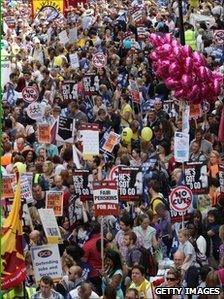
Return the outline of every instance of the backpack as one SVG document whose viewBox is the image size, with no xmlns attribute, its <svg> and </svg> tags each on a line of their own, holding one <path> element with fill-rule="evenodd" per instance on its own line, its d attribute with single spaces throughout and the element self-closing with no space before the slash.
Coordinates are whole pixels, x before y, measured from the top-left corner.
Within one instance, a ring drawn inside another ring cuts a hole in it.
<svg viewBox="0 0 224 299">
<path fill-rule="evenodd" d="M 150 251 L 142 246 L 137 249 L 137 250 L 141 252 L 141 256 L 139 264 L 144 267 L 146 276 L 156 276 L 158 271 L 158 264 L 155 258 Z"/>
<path fill-rule="evenodd" d="M 157 197 L 153 199 L 150 203 L 150 209 L 153 210 L 153 205 L 154 201 L 160 199 L 158 200 L 162 200 L 161 201 L 169 212 L 170 210 L 169 201 L 163 197 Z"/>
</svg>

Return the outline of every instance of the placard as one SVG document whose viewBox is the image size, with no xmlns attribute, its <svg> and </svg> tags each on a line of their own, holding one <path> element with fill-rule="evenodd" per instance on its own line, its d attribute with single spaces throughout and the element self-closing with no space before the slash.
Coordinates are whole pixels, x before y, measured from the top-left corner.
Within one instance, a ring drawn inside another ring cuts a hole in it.
<svg viewBox="0 0 224 299">
<path fill-rule="evenodd" d="M 93 74 L 89 75 L 85 75 L 83 79 L 84 88 L 85 92 L 87 95 L 91 95 L 95 92 L 98 92 L 99 90 L 99 77 L 97 75 Z"/>
<path fill-rule="evenodd" d="M 119 215 L 118 200 L 118 194 L 117 185 L 116 181 L 102 181 L 100 182 L 94 182 L 93 185 L 93 192 L 94 206 L 94 210 L 95 216 L 115 215 Z"/>
<path fill-rule="evenodd" d="M 44 105 L 41 105 L 43 104 L 36 102 L 32 102 L 34 103 L 29 104 L 29 107 L 28 105 L 26 112 L 27 110 L 27 114 L 31 119 L 36 120 L 41 120 L 43 118 L 45 111 Z"/>
<path fill-rule="evenodd" d="M 208 192 L 208 174 L 207 165 L 202 162 L 198 162 L 194 163 L 186 163 L 185 166 L 184 170 L 185 174 L 185 180 L 186 186 L 190 188 L 193 194 L 207 194 Z"/>
<path fill-rule="evenodd" d="M 90 156 L 99 155 L 99 126 L 96 124 L 81 124 L 80 128 L 81 136 L 82 134 L 83 150 L 83 156 L 88 158 Z"/>
<path fill-rule="evenodd" d="M 75 126 L 75 120 L 67 117 L 60 116 L 57 125 L 57 129 L 56 140 L 62 142 L 73 143 L 76 129 Z"/>
<path fill-rule="evenodd" d="M 57 216 L 62 216 L 63 214 L 63 196 L 64 192 L 62 191 L 46 191 L 46 208 L 50 209 L 53 208 L 56 217 Z"/>
<path fill-rule="evenodd" d="M 52 1 L 48 0 L 31 0 L 32 9 L 32 13 L 34 18 L 41 14 L 41 15 L 45 15 L 47 21 L 51 21 L 55 19 L 60 15 L 58 14 L 63 14 L 64 10 L 64 1 L 60 0 L 56 0 Z"/>
<path fill-rule="evenodd" d="M 189 159 L 189 134 L 180 132 L 175 132 L 174 143 L 174 155 L 176 162 L 178 162 L 183 163 L 188 161 Z"/>
<path fill-rule="evenodd" d="M 95 66 L 93 67 L 100 68 L 104 68 L 106 66 L 107 62 L 107 56 L 103 54 L 105 53 L 100 52 L 93 54 L 92 63 Z"/>
<path fill-rule="evenodd" d="M 14 198 L 14 194 L 13 185 L 17 184 L 16 183 L 16 178 L 15 174 L 6 174 L 2 176 L 2 192 L 1 197 L 6 199 L 7 198 Z"/>
<path fill-rule="evenodd" d="M 190 119 L 199 119 L 197 118 L 201 117 L 201 104 L 190 104 Z"/>
<path fill-rule="evenodd" d="M 78 194 L 81 200 L 81 201 L 92 200 L 93 198 L 93 177 L 92 173 L 88 170 L 75 170 L 73 176 L 73 180 L 76 194 Z"/>
<path fill-rule="evenodd" d="M 179 186 L 175 188 L 174 188 L 171 193 L 169 197 L 170 205 L 171 209 L 177 212 L 181 212 L 182 213 L 187 211 L 192 205 L 192 200 L 193 196 L 191 191 L 188 187 L 184 186 Z"/>
<path fill-rule="evenodd" d="M 10 77 L 11 71 L 11 61 L 6 58 L 5 56 L 4 60 L 2 56 L 1 61 L 1 83 L 2 91 L 4 87 L 10 80 L 9 75 Z"/>
<path fill-rule="evenodd" d="M 219 176 L 220 190 L 221 193 L 224 193 L 224 165 L 222 164 L 220 164 L 219 167 Z"/>
<path fill-rule="evenodd" d="M 34 102 L 38 99 L 39 93 L 37 89 L 35 87 L 31 86 L 29 86 L 25 87 L 22 91 L 22 95 L 23 99 L 25 102 L 30 104 L 30 103 Z"/>
<path fill-rule="evenodd" d="M 130 83 L 129 88 L 131 93 L 132 99 L 132 101 L 139 104 L 140 102 L 140 94 L 137 82 L 134 80 L 129 80 L 129 85 Z"/>
<path fill-rule="evenodd" d="M 71 80 L 69 81 L 65 81 L 63 82 L 61 87 L 62 91 L 62 95 L 64 100 L 77 100 L 78 96 L 78 86 L 76 82 Z M 70 54 L 70 56 L 72 55 L 76 55 L 74 54 Z M 74 64 L 74 61 L 73 62 Z"/>
<path fill-rule="evenodd" d="M 118 180 L 119 196 L 119 200 L 124 201 L 133 201 L 140 200 L 140 196 L 142 195 L 143 191 L 143 178 L 141 170 L 139 167 L 131 167 L 121 166 L 120 168 L 119 166 Z"/>
<path fill-rule="evenodd" d="M 37 125 L 37 130 L 38 142 L 41 144 L 51 144 L 51 125 L 46 123 L 40 124 L 39 122 Z"/>
<path fill-rule="evenodd" d="M 70 42 L 74 42 L 77 41 L 77 27 L 75 27 L 70 29 L 69 30 L 69 40 Z"/>
<path fill-rule="evenodd" d="M 21 173 L 20 176 L 21 181 L 23 179 L 27 179 L 30 187 L 32 191 L 33 181 L 33 173 L 31 172 L 23 172 L 25 173 Z"/>
<path fill-rule="evenodd" d="M 68 31 L 65 30 L 61 31 L 58 35 L 60 43 L 65 44 L 69 42 L 69 38 L 67 34 L 67 32 Z"/>
<path fill-rule="evenodd" d="M 108 152 L 108 153 L 112 153 L 115 146 L 115 145 L 119 143 L 120 139 L 120 135 L 117 134 L 113 132 L 110 132 L 107 137 L 105 142 L 102 147 L 102 150 Z"/>
<path fill-rule="evenodd" d="M 53 209 L 39 209 L 38 211 L 44 230 L 45 234 L 47 238 L 48 243 L 53 244 L 57 244 L 62 243 L 62 239 L 60 231 L 57 223 L 55 214 Z"/>
<path fill-rule="evenodd" d="M 21 199 L 25 200 L 27 204 L 33 203 L 34 201 L 32 193 L 32 190 L 29 183 L 28 179 L 25 177 L 24 177 L 20 179 L 21 193 Z"/>
<path fill-rule="evenodd" d="M 214 31 L 214 35 L 213 39 L 216 45 L 223 46 L 224 44 L 224 30 L 216 30 Z"/>
<path fill-rule="evenodd" d="M 79 58 L 77 53 L 72 53 L 74 54 L 69 54 L 70 63 L 71 67 L 77 69 L 75 68 L 79 68 L 80 64 L 79 63 Z M 73 98 L 76 94 L 76 98 L 74 99 L 77 99 L 77 83 L 75 87 L 76 88 L 72 87 L 72 92 L 70 94 L 74 93 L 73 94 Z"/>
<path fill-rule="evenodd" d="M 41 246 L 32 246 L 30 250 L 31 250 L 31 255 L 34 272 L 36 283 L 40 282 L 41 277 L 46 276 L 50 276 L 53 280 L 54 282 L 58 282 L 62 277 L 62 272 L 61 259 L 59 251 L 58 245 L 43 245 Z"/>
</svg>

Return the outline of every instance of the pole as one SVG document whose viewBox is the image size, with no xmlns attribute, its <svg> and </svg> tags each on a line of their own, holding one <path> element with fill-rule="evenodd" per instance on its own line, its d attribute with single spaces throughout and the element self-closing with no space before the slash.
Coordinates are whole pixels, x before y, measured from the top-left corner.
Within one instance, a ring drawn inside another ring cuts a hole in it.
<svg viewBox="0 0 224 299">
<path fill-rule="evenodd" d="M 184 229 L 184 212 L 182 212 L 182 229 Z"/>
<path fill-rule="evenodd" d="M 104 218 L 102 215 L 101 224 L 101 252 L 102 266 L 102 271 L 104 271 L 104 239 L 103 228 L 103 224 Z"/>
<path fill-rule="evenodd" d="M 182 0 L 178 0 L 178 4 L 179 20 L 179 24 L 180 38 L 181 45 L 185 45 L 184 27 L 183 18 L 182 2 Z"/>
</svg>

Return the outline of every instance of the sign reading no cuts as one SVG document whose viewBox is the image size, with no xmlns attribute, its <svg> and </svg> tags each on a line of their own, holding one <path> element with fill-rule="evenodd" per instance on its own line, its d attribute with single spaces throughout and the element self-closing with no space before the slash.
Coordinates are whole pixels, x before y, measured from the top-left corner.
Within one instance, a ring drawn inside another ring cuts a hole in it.
<svg viewBox="0 0 224 299">
<path fill-rule="evenodd" d="M 179 186 L 172 190 L 172 191 L 169 198 L 170 202 L 170 207 L 175 211 L 180 212 L 184 212 L 188 210 L 191 207 L 192 203 L 192 198 L 193 196 L 191 191 L 188 187 L 184 186 Z"/>
</svg>

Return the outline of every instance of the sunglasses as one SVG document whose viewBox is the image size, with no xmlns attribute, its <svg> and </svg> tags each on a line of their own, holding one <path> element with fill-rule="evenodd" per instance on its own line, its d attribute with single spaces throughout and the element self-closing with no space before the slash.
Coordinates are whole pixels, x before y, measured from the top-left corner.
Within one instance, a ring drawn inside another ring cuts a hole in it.
<svg viewBox="0 0 224 299">
<path fill-rule="evenodd" d="M 175 281 L 176 279 L 177 278 L 166 277 L 166 280 L 169 281 Z"/>
</svg>

